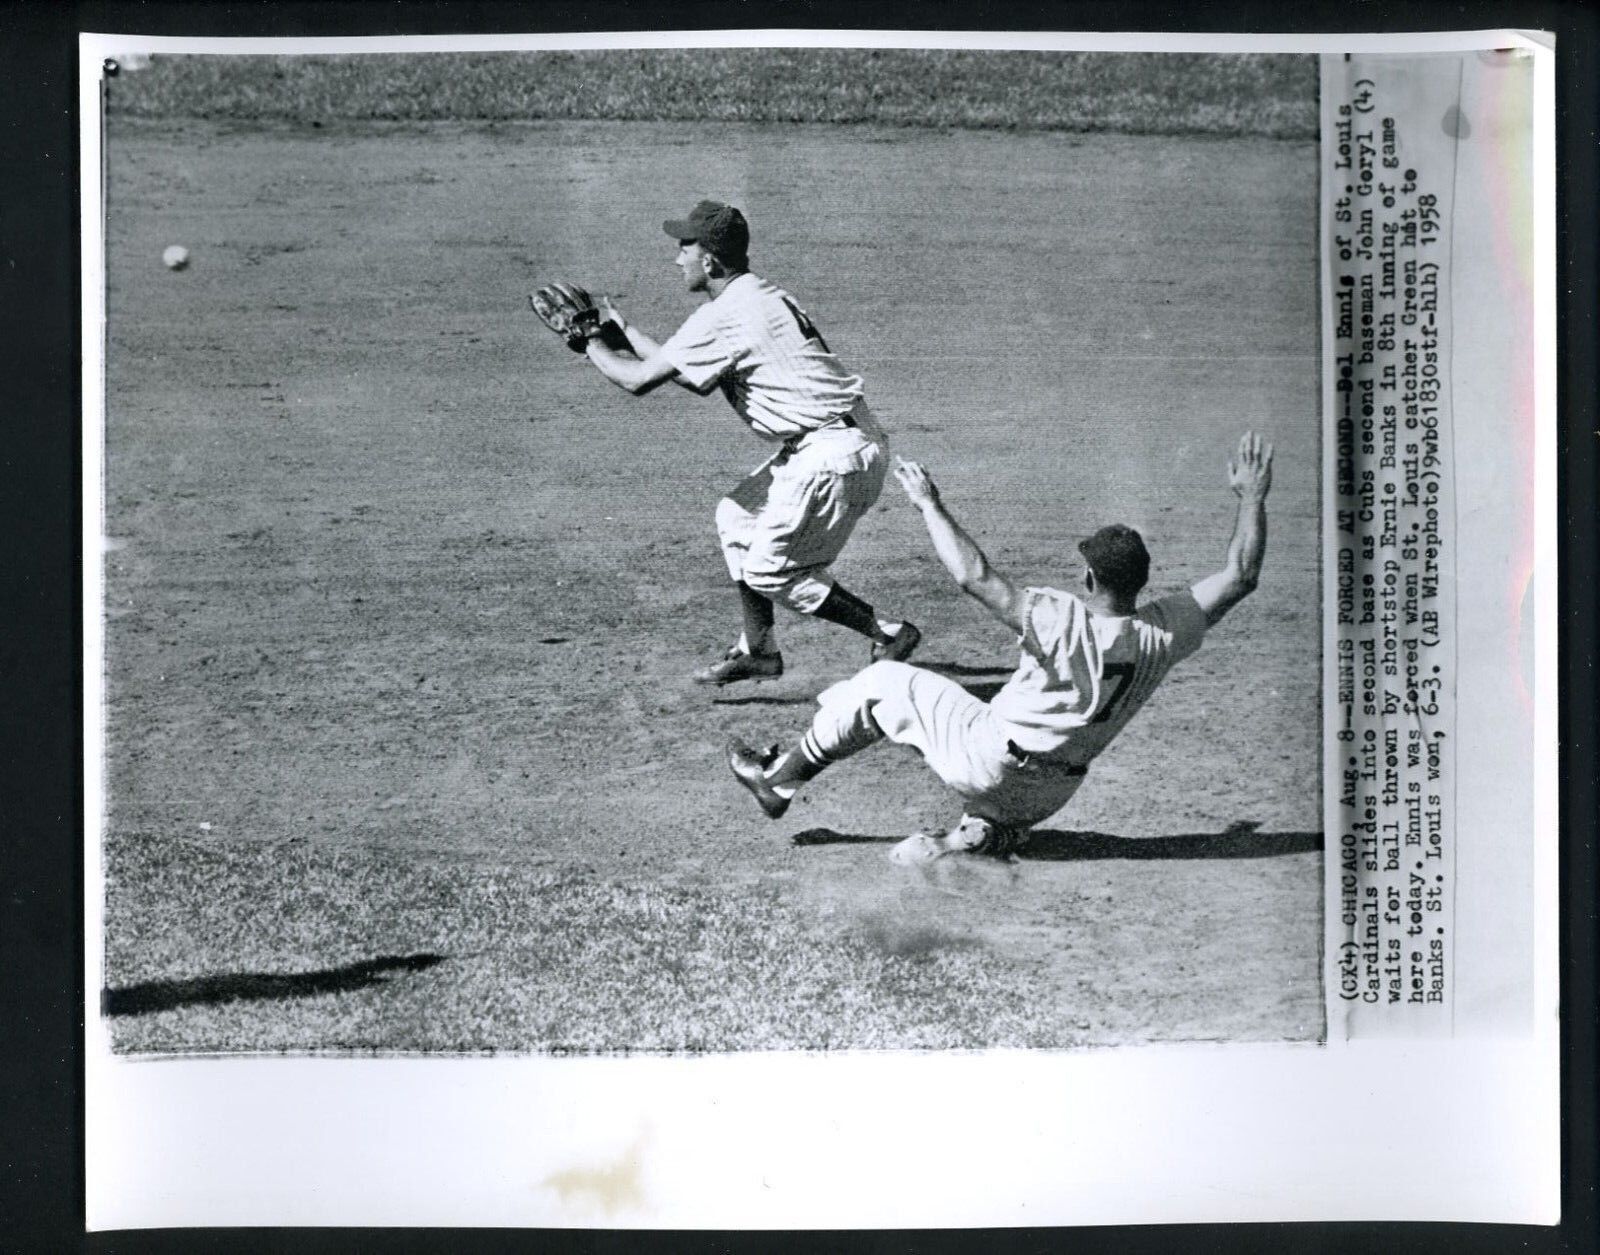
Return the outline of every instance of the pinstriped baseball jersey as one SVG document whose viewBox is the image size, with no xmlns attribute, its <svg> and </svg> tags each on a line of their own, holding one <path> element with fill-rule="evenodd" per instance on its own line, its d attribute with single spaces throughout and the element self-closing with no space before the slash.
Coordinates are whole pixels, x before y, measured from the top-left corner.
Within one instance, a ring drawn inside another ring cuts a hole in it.
<svg viewBox="0 0 1600 1255">
<path fill-rule="evenodd" d="M 661 348 L 662 354 L 691 385 L 702 389 L 716 380 L 737 413 L 759 435 L 778 442 L 815 429 L 849 412 L 864 392 L 862 379 L 846 370 L 790 295 L 761 277 L 746 273 L 734 278 L 717 297 L 696 310 Z"/>
<path fill-rule="evenodd" d="M 1023 656 L 1018 670 L 991 702 L 991 711 L 1003 721 L 1014 744 L 1027 753 L 1086 767 L 1114 738 L 1151 695 L 1172 666 L 1194 653 L 1201 645 L 1208 624 L 1191 591 L 1185 591 L 1145 605 L 1132 616 L 1112 616 L 1091 612 L 1079 598 L 1059 590 L 1030 588 L 1025 591 L 1024 634 L 1019 638 Z"/>
</svg>

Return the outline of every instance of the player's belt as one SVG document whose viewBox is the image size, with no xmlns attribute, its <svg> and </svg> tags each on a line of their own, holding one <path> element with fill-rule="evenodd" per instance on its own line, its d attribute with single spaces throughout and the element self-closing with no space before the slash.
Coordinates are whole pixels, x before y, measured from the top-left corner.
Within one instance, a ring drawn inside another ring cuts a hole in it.
<svg viewBox="0 0 1600 1255">
<path fill-rule="evenodd" d="M 858 425 L 852 413 L 846 413 L 827 420 L 816 427 L 787 437 L 782 442 L 786 450 L 793 452 L 808 437 L 815 432 L 835 428 L 857 429 Z"/>
</svg>

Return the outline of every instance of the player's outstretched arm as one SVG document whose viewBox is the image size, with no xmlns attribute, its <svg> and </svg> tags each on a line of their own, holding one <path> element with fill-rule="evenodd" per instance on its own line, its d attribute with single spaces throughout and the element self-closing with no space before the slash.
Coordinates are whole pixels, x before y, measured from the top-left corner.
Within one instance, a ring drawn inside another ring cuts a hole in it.
<svg viewBox="0 0 1600 1255">
<path fill-rule="evenodd" d="M 942 502 L 937 488 L 921 464 L 901 460 L 895 471 L 896 477 L 910 500 L 921 512 L 936 553 L 958 586 L 1019 635 L 1023 632 L 1024 597 L 1006 577 L 995 570 L 981 550 L 959 525 Z"/>
<path fill-rule="evenodd" d="M 1235 456 L 1228 464 L 1228 485 L 1238 498 L 1238 512 L 1224 568 L 1194 585 L 1192 592 L 1209 625 L 1214 626 L 1223 616 L 1256 588 L 1263 562 L 1267 531 L 1265 500 L 1270 490 L 1273 448 L 1253 432 L 1246 432 L 1241 438 Z"/>
<path fill-rule="evenodd" d="M 676 367 L 657 350 L 642 358 L 613 350 L 596 337 L 589 340 L 585 350 L 587 357 L 601 375 L 633 395 L 643 395 L 678 375 Z"/>
<path fill-rule="evenodd" d="M 611 360 L 602 362 L 591 352 L 589 358 L 603 375 L 634 395 L 645 394 L 669 379 L 700 395 L 706 394 L 715 383 L 701 389 L 689 382 L 673 366 L 660 356 L 661 344 L 629 322 L 609 297 L 602 297 L 597 304 L 603 322 L 616 329 L 626 342 L 633 355 L 632 359 L 602 343 L 599 347 L 610 352 Z"/>
</svg>

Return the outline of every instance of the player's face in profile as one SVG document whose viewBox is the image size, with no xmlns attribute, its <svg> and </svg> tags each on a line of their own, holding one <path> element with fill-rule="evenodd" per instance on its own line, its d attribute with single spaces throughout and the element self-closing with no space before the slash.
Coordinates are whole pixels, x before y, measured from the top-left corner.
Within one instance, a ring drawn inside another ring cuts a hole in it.
<svg viewBox="0 0 1600 1255">
<path fill-rule="evenodd" d="M 709 277 L 706 266 L 707 256 L 703 247 L 696 241 L 681 242 L 676 261 L 683 273 L 687 288 L 691 292 L 699 292 L 707 289 Z"/>
</svg>

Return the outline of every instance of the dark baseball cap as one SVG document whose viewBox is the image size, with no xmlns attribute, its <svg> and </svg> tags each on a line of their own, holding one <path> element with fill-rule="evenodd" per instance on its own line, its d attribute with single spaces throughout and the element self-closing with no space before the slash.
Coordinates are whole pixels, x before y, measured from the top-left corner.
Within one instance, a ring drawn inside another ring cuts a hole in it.
<svg viewBox="0 0 1600 1255">
<path fill-rule="evenodd" d="M 744 259 L 748 253 L 749 229 L 743 214 L 736 208 L 713 200 L 701 200 L 690 212 L 686 219 L 663 221 L 663 230 L 677 240 L 697 242 L 718 258 L 729 260 Z"/>
<path fill-rule="evenodd" d="M 1134 529 L 1121 525 L 1110 525 L 1101 528 L 1079 544 L 1079 549 L 1098 580 L 1114 592 L 1130 596 L 1137 593 L 1148 580 L 1150 557 L 1140 534 Z"/>
</svg>

